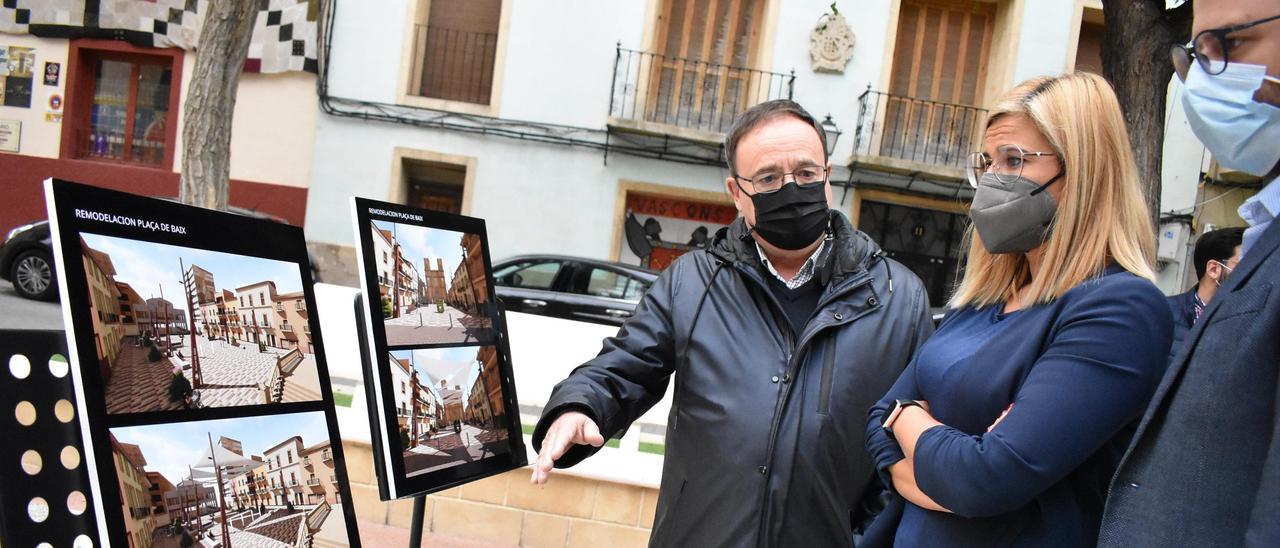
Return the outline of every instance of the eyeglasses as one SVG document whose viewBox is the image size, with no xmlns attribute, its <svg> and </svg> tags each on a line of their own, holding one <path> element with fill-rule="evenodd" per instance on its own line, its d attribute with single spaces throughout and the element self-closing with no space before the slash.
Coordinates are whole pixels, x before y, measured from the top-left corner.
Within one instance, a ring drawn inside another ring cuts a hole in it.
<svg viewBox="0 0 1280 548">
<path fill-rule="evenodd" d="M 1026 151 L 1015 145 L 1010 144 L 998 147 L 994 157 L 983 152 L 974 152 L 969 155 L 965 168 L 966 177 L 972 188 L 977 188 L 982 176 L 987 173 L 992 173 L 1001 183 L 1009 183 L 1020 177 L 1024 166 L 1031 158 L 1040 157 L 1058 157 L 1057 153 L 1049 152 Z"/>
<path fill-rule="evenodd" d="M 800 167 L 790 172 L 770 171 L 758 174 L 753 179 L 736 174 L 732 174 L 735 179 L 744 180 L 748 182 L 754 194 L 768 194 L 779 191 L 784 186 L 786 177 L 790 174 L 798 186 L 807 186 L 816 184 L 825 183 L 827 170 L 825 166 L 810 165 Z"/>
<path fill-rule="evenodd" d="M 1230 60 L 1229 56 L 1232 45 L 1229 35 L 1262 24 L 1280 19 L 1280 14 L 1251 22 L 1201 31 L 1188 44 L 1174 46 L 1171 51 L 1171 60 L 1179 79 L 1185 81 L 1193 57 L 1205 72 L 1210 75 L 1217 75 L 1224 72 Z"/>
</svg>

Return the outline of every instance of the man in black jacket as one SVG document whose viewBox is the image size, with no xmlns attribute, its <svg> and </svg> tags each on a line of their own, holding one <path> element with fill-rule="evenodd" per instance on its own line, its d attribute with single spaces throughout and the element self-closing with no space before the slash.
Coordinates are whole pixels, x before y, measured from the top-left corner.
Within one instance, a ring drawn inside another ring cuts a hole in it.
<svg viewBox="0 0 1280 548">
<path fill-rule="evenodd" d="M 1186 336 L 1186 349 L 1170 364 L 1113 478 L 1100 530 L 1100 547 L 1168 546 L 1280 546 L 1280 221 L 1280 125 L 1280 0 L 1195 0 L 1191 51 L 1175 51 L 1174 65 L 1185 85 L 1181 94 L 1191 127 L 1221 165 L 1263 177 L 1264 187 L 1237 210 L 1250 227 L 1243 233 L 1240 261 Z"/>
<path fill-rule="evenodd" d="M 663 396 L 674 373 L 675 391 L 668 423 L 663 477 L 651 542 L 655 546 L 794 545 L 828 546 L 851 545 L 852 514 L 866 495 L 880 491 L 873 465 L 862 446 L 868 408 L 887 390 L 932 330 L 928 299 L 920 280 L 902 265 L 886 258 L 873 241 L 828 207 L 831 192 L 823 131 L 813 117 L 792 101 L 763 102 L 740 115 L 726 138 L 726 157 L 732 175 L 724 181 L 741 217 L 716 235 L 708 249 L 687 253 L 661 274 L 617 336 L 604 340 L 603 351 L 556 386 L 532 437 L 539 454 L 532 480 L 543 484 L 553 467 L 569 467 L 598 450 L 606 438 L 615 438 Z"/>
</svg>

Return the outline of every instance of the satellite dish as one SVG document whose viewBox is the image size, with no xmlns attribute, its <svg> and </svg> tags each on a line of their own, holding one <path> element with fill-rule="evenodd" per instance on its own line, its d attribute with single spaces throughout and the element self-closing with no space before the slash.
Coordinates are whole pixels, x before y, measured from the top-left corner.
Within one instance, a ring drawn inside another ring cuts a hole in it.
<svg viewBox="0 0 1280 548">
<path fill-rule="evenodd" d="M 629 247 L 636 256 L 642 259 L 649 257 L 651 255 L 653 248 L 647 237 L 645 228 L 639 223 L 634 214 L 629 213 L 624 223 L 624 230 L 626 239 Z"/>
</svg>

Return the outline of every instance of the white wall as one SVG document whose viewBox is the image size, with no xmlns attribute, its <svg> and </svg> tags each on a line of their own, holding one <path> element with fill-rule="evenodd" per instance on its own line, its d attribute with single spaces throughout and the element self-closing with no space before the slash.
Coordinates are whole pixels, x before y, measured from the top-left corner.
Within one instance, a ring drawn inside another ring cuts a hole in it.
<svg viewBox="0 0 1280 548">
<path fill-rule="evenodd" d="M 602 151 L 373 122 L 324 115 L 318 123 L 312 182 L 308 195 L 306 231 L 309 240 L 351 246 L 355 244 L 348 219 L 349 199 L 352 195 L 381 200 L 390 200 L 393 148 L 399 147 L 476 157 L 476 174 L 470 215 L 487 219 L 493 259 L 520 253 L 554 252 L 607 258 L 612 251 L 615 205 L 620 179 L 722 192 L 727 170 L 716 167 L 700 167 L 612 154 L 606 167 Z"/>
<path fill-rule="evenodd" d="M 1018 50 L 1012 77 L 1006 88 L 1011 87 L 1015 84 L 1037 76 L 1062 74 L 1066 69 L 1069 51 L 1074 51 L 1074 45 L 1069 43 L 1075 34 L 1075 2 L 1068 0 L 1023 0 L 1021 27 L 1017 42 Z"/>
<path fill-rule="evenodd" d="M 21 121 L 21 138 L 19 154 L 49 158 L 58 158 L 62 123 L 46 121 L 45 115 L 49 110 L 48 102 L 50 95 L 57 93 L 63 97 L 64 105 L 60 112 L 67 112 L 65 91 L 68 47 L 66 40 L 38 38 L 28 35 L 0 34 L 0 47 L 7 48 L 11 46 L 35 48 L 35 63 L 32 87 L 32 98 L 30 108 L 0 106 L 0 119 Z M 60 63 L 62 72 L 58 86 L 45 86 L 43 78 L 45 62 Z"/>
</svg>

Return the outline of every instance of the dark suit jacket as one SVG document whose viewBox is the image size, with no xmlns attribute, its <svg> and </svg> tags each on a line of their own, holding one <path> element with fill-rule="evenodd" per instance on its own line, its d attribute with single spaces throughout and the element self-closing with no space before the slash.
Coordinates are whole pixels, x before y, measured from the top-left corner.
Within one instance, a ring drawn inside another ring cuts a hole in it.
<svg viewBox="0 0 1280 548">
<path fill-rule="evenodd" d="M 1187 335 L 1187 347 L 1169 367 L 1112 482 L 1099 539 L 1099 546 L 1131 548 L 1138 546 L 1280 546 L 1280 402 L 1277 397 L 1280 379 L 1280 222 L 1273 222 L 1249 251 Z"/>
<path fill-rule="evenodd" d="M 1173 320 L 1173 342 L 1169 354 L 1169 364 L 1184 349 L 1186 337 L 1196 320 L 1195 309 L 1195 295 L 1199 287 L 1196 286 L 1184 293 L 1168 297 Z"/>
</svg>

